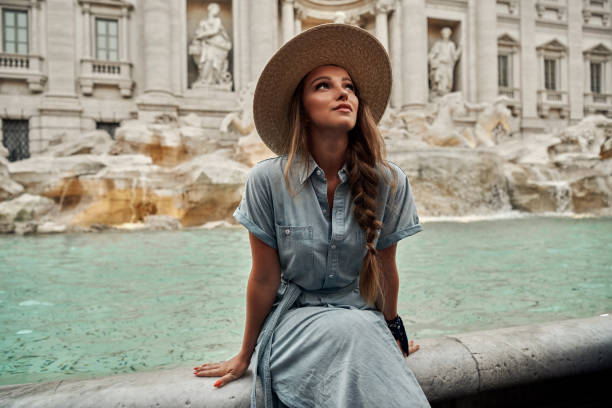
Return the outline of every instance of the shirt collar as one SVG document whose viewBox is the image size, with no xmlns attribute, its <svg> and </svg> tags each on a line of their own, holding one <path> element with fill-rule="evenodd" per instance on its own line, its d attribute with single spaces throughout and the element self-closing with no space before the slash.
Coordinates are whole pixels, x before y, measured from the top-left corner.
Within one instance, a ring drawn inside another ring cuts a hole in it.
<svg viewBox="0 0 612 408">
<path fill-rule="evenodd" d="M 309 160 L 308 165 L 306 171 L 302 171 L 299 178 L 300 184 L 303 184 L 307 179 L 311 177 L 313 173 L 317 170 L 323 171 L 317 164 L 311 155 L 309 155 Z M 342 183 L 346 182 L 348 179 L 348 171 L 346 161 L 343 166 L 338 173 L 340 179 Z"/>
</svg>

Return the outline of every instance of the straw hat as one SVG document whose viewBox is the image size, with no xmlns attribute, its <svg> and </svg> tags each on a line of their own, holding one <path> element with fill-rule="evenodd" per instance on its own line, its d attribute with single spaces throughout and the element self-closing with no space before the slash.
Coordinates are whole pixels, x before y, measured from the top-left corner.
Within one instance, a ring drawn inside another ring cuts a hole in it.
<svg viewBox="0 0 612 408">
<path fill-rule="evenodd" d="M 288 153 L 289 141 L 289 109 L 291 97 L 302 78 L 315 68 L 322 65 L 336 65 L 346 69 L 357 88 L 360 100 L 366 101 L 370 108 L 376 123 L 381 119 L 388 102 L 391 89 L 391 68 L 388 54 L 381 43 L 372 35 L 363 29 L 350 25 L 333 23 L 316 26 L 301 33 L 289 41 L 275 53 L 265 67 L 258 81 L 254 96 L 253 112 L 255 124 L 259 135 L 265 144 L 275 153 L 280 155 Z"/>
</svg>

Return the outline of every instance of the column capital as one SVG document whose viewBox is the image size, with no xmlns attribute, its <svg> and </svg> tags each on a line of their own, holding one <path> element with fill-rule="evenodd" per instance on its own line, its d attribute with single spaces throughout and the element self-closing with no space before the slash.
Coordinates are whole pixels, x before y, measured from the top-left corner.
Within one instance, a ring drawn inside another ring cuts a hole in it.
<svg viewBox="0 0 612 408">
<path fill-rule="evenodd" d="M 394 0 L 377 0 L 375 6 L 375 10 L 376 14 L 387 14 L 393 10 L 395 9 L 396 1 Z"/>
<path fill-rule="evenodd" d="M 289 4 L 293 4 L 294 2 L 294 0 L 280 0 L 283 2 L 281 3 Z"/>
<path fill-rule="evenodd" d="M 308 14 L 307 10 L 304 8 L 300 6 L 296 6 L 295 9 L 295 16 L 297 20 L 303 20 L 307 18 Z"/>
</svg>

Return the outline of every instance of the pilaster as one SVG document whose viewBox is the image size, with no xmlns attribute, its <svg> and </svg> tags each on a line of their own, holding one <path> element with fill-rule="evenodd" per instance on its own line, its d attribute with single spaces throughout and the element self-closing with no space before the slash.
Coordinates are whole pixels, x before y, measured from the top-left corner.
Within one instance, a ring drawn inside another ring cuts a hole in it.
<svg viewBox="0 0 612 408">
<path fill-rule="evenodd" d="M 568 1 L 568 79 L 568 84 L 570 111 L 570 121 L 579 121 L 584 115 L 584 84 L 583 79 L 584 73 L 583 69 L 584 61 L 582 48 L 583 40 L 582 25 L 583 21 L 582 12 L 582 2 Z"/>
<path fill-rule="evenodd" d="M 427 25 L 425 9 L 425 0 L 402 0 L 402 14 L 401 12 L 402 27 L 402 108 L 405 109 L 423 108 L 427 102 L 428 94 L 427 63 Z"/>
<path fill-rule="evenodd" d="M 480 0 L 477 2 L 478 8 L 476 13 L 476 31 L 477 49 L 476 63 L 478 78 L 478 83 L 477 92 L 478 102 L 491 102 L 498 96 L 497 69 L 497 41 L 496 24 L 497 20 L 496 11 L 496 0 Z M 472 3 L 475 7 L 476 2 Z"/>
<path fill-rule="evenodd" d="M 257 80 L 266 63 L 278 48 L 278 31 L 277 27 L 278 15 L 278 7 L 276 1 L 266 1 L 264 2 L 257 2 L 257 4 L 251 4 L 250 17 L 250 46 L 251 50 L 250 69 L 250 80 Z"/>
<path fill-rule="evenodd" d="M 535 40 L 536 40 L 536 30 L 534 5 L 532 0 L 520 0 L 520 56 L 521 66 L 520 79 L 522 115 L 521 129 L 540 129 L 542 125 L 537 112 L 537 102 L 538 80 L 541 68 L 538 63 Z"/>
</svg>

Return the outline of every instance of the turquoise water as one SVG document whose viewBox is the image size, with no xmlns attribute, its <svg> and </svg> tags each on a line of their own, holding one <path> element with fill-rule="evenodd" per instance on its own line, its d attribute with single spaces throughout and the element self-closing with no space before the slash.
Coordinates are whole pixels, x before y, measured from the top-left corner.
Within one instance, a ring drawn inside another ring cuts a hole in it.
<svg viewBox="0 0 612 408">
<path fill-rule="evenodd" d="M 0 384 L 8 384 L 95 376 L 191 364 L 228 358 L 240 348 L 244 319 L 244 294 L 250 266 L 247 232 L 240 228 L 229 229 L 60 235 L 26 237 L 0 236 Z M 431 222 L 424 225 L 425 231 L 400 243 L 397 256 L 401 282 L 399 311 L 408 327 L 409 337 L 417 339 L 467 331 L 598 315 L 612 311 L 612 218 L 599 219 L 545 218 L 528 217 L 519 219 L 471 222 Z"/>
</svg>

